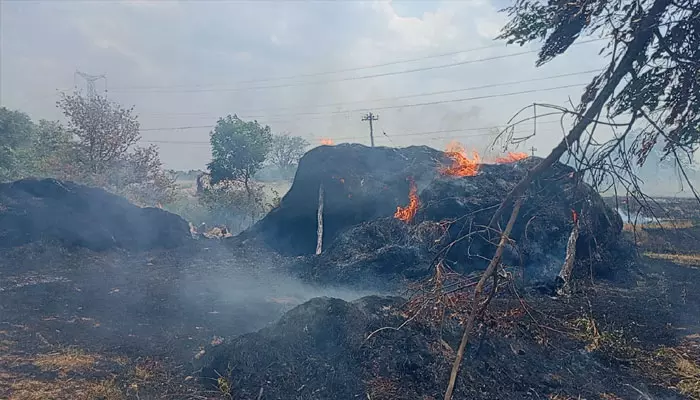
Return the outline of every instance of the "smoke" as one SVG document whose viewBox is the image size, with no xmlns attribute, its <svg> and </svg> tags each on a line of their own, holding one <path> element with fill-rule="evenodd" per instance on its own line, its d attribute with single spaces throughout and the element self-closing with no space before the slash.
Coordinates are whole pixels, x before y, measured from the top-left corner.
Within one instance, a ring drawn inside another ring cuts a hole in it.
<svg viewBox="0 0 700 400">
<path fill-rule="evenodd" d="M 351 289 L 346 287 L 313 285 L 302 281 L 284 270 L 283 266 L 274 263 L 272 254 L 259 254 L 256 260 L 239 260 L 231 259 L 211 268 L 204 274 L 195 272 L 184 279 L 186 283 L 181 292 L 181 302 L 192 305 L 208 315 L 223 318 L 235 318 L 241 321 L 240 332 L 256 330 L 277 319 L 286 311 L 313 298 L 326 296 L 351 301 L 367 295 L 380 294 L 376 291 Z"/>
</svg>

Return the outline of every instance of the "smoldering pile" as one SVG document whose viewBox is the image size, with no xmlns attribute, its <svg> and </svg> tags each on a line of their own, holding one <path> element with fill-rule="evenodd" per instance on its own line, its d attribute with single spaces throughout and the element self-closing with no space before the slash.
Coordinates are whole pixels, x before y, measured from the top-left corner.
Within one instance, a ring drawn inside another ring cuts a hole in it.
<svg viewBox="0 0 700 400">
<path fill-rule="evenodd" d="M 191 239 L 188 223 L 178 216 L 156 207 L 141 208 L 121 197 L 102 190 L 66 181 L 51 179 L 25 179 L 19 181 L 0 184 L 0 247 L 13 247 L 41 241 L 56 242 L 67 247 L 77 246 L 99 251 L 116 248 L 138 251 L 156 248 L 173 248 L 184 245 Z"/>
<path fill-rule="evenodd" d="M 445 153 L 425 147 L 411 147 L 403 149 L 369 148 L 358 144 L 317 147 L 302 158 L 293 186 L 277 208 L 240 238 L 256 238 L 282 254 L 301 256 L 295 271 L 308 280 L 363 286 L 424 278 L 430 274 L 437 254 L 442 250 L 446 262 L 456 272 L 467 273 L 483 269 L 494 252 L 497 229 L 486 228 L 494 211 L 509 192 L 540 159 L 511 156 L 491 164 L 481 163 L 460 150 Z M 615 247 L 622 228 L 622 220 L 590 186 L 579 180 L 573 168 L 557 163 L 533 183 L 523 200 L 520 215 L 513 229 L 503 263 L 519 270 L 531 284 L 551 282 L 556 276 L 566 255 L 566 243 L 575 222 L 581 226 L 581 232 L 577 245 L 577 258 L 599 257 Z M 494 228 L 505 227 L 510 210 L 506 210 Z M 323 203 L 319 222 L 320 190 Z M 321 246 L 319 251 L 319 228 L 322 228 Z"/>
</svg>

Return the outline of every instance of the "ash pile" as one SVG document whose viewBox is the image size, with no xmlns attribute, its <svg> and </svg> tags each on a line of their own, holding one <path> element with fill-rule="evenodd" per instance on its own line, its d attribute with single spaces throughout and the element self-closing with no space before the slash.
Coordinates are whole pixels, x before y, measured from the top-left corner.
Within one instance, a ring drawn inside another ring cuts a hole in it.
<svg viewBox="0 0 700 400">
<path fill-rule="evenodd" d="M 123 198 L 100 189 L 69 182 L 52 179 L 26 179 L 0 185 L 0 247 L 14 247 L 36 242 L 54 242 L 66 247 L 82 247 L 97 251 L 102 251 L 116 248 L 136 251 L 157 248 L 173 248 L 186 244 L 191 238 L 189 224 L 178 216 L 158 208 L 141 208 Z"/>
<path fill-rule="evenodd" d="M 511 210 L 507 208 L 493 230 L 487 227 L 495 210 L 507 194 L 540 159 L 518 155 L 497 159 L 491 164 L 468 158 L 462 150 L 442 152 L 426 147 L 410 147 L 402 149 L 370 148 L 355 144 L 334 146 L 322 146 L 308 152 L 301 160 L 293 185 L 278 207 L 241 237 L 247 239 L 256 238 L 281 254 L 299 256 L 295 272 L 308 280 L 364 287 L 424 278 L 433 272 L 433 261 L 439 253 L 452 270 L 465 274 L 484 269 L 493 254 L 500 229 L 505 227 Z M 577 259 L 599 261 L 617 247 L 622 227 L 620 216 L 606 205 L 598 193 L 580 180 L 573 169 L 559 162 L 534 182 L 526 194 L 502 263 L 518 270 L 524 281 L 534 284 L 549 283 L 556 278 L 566 254 L 567 241 L 576 221 L 581 229 L 576 251 Z M 323 229 L 319 245 L 319 227 Z"/>
</svg>

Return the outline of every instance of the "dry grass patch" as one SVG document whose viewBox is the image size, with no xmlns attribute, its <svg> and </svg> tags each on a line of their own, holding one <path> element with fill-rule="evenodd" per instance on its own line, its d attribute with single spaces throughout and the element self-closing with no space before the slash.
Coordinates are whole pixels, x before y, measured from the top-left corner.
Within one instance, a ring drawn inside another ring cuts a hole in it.
<svg viewBox="0 0 700 400">
<path fill-rule="evenodd" d="M 603 400 L 623 400 L 622 398 L 614 394 L 610 393 L 602 393 L 598 396 Z"/>
<path fill-rule="evenodd" d="M 112 380 L 96 382 L 81 380 L 59 380 L 43 381 L 32 379 L 21 379 L 13 383 L 10 387 L 10 393 L 9 400 L 57 400 L 61 399 L 92 400 L 98 399 L 105 400 L 123 400 L 126 398 Z"/>
<path fill-rule="evenodd" d="M 657 221 L 635 225 L 631 223 L 623 223 L 623 231 L 632 232 L 636 230 L 638 232 L 641 230 L 652 230 L 663 229 L 667 230 L 682 229 L 686 229 L 694 227 L 694 224 L 692 220 L 660 220 L 662 221 Z"/>
<path fill-rule="evenodd" d="M 47 354 L 38 355 L 34 361 L 33 364 L 45 371 L 57 371 L 63 373 L 65 373 L 88 370 L 94 365 L 97 359 L 95 356 L 88 354 L 77 348 L 67 348 L 60 351 Z"/>
<path fill-rule="evenodd" d="M 0 339 L 0 353 L 7 353 L 16 342 L 8 340 Z"/>
<path fill-rule="evenodd" d="M 644 256 L 655 259 L 667 260 L 675 263 L 681 265 L 696 267 L 700 267 L 700 254 L 673 254 L 661 253 L 645 252 Z"/>
<path fill-rule="evenodd" d="M 697 335 L 686 336 L 681 344 L 675 347 L 662 347 L 655 351 L 644 355 L 635 361 L 640 370 L 649 377 L 665 387 L 672 389 L 691 399 L 700 400 L 700 341 Z"/>
<path fill-rule="evenodd" d="M 653 360 L 656 368 L 654 370 L 656 377 L 663 381 L 667 386 L 692 399 L 700 400 L 700 366 L 697 359 L 682 351 L 683 349 L 663 347 L 654 354 Z"/>
</svg>

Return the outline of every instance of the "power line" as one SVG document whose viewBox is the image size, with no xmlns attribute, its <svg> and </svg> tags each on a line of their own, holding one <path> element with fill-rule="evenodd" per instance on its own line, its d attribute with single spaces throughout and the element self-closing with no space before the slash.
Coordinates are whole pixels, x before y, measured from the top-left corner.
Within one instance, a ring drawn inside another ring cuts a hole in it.
<svg viewBox="0 0 700 400">
<path fill-rule="evenodd" d="M 447 133 L 470 132 L 488 130 L 494 131 L 497 130 L 499 131 L 506 127 L 503 126 L 489 126 L 485 127 L 463 128 L 429 131 L 412 132 L 401 134 L 392 134 L 392 137 L 401 137 L 424 136 L 441 133 Z M 159 140 L 142 140 L 142 142 L 149 143 L 185 144 L 211 144 L 207 141 L 189 141 Z M 364 139 L 364 136 L 349 136 L 345 137 L 333 138 L 335 140 L 343 140 Z M 551 121 L 538 121 L 537 124 L 560 124 L 561 120 L 553 120 Z M 469 135 L 470 136 L 482 136 L 495 135 L 495 132 L 486 132 L 488 133 Z M 520 131 L 515 131 L 514 133 L 532 132 L 529 130 L 522 130 Z M 211 128 L 214 126 L 203 126 L 207 128 Z"/>
<path fill-rule="evenodd" d="M 272 78 L 256 79 L 233 82 L 233 84 L 252 83 L 259 83 L 300 78 L 312 77 L 357 71 L 394 65 L 450 56 L 494 48 L 501 48 L 506 47 L 502 44 L 490 45 L 443 53 L 436 54 L 419 57 L 363 66 L 312 73 L 290 75 Z M 120 88 L 124 90 L 137 89 L 155 89 L 167 87 L 197 87 L 216 86 L 219 84 L 204 84 L 200 85 L 179 85 L 157 86 L 125 86 Z"/>
<path fill-rule="evenodd" d="M 535 82 L 594 73 L 602 71 L 601 69 L 593 69 L 584 71 L 561 74 L 543 77 L 503 82 L 463 88 L 421 93 L 365 100 L 359 100 L 343 102 L 329 103 L 303 107 L 304 108 L 336 107 L 345 105 L 372 102 L 379 102 L 396 100 L 437 95 L 450 94 L 474 90 L 476 90 L 527 83 Z M 219 116 L 210 113 L 198 112 L 188 112 L 186 113 L 163 113 L 141 114 L 143 116 L 198 116 L 215 118 Z M 257 109 L 241 110 L 244 112 L 264 112 L 272 110 L 277 111 L 298 109 L 302 107 L 280 107 L 273 109 Z"/>
<path fill-rule="evenodd" d="M 373 107 L 374 110 L 384 110 L 399 109 L 434 105 L 469 101 L 474 100 L 480 100 L 489 98 L 504 97 L 533 93 L 564 89 L 569 88 L 586 86 L 587 82 L 546 88 L 525 90 L 521 91 L 461 98 L 428 102 L 399 105 L 377 107 Z M 310 112 L 291 114 L 265 115 L 240 115 L 241 118 L 256 118 L 279 117 L 308 116 L 306 115 L 333 115 L 357 112 L 365 112 L 368 108 L 360 108 L 360 109 L 326 112 Z M 141 131 L 155 131 L 177 129 L 191 129 L 194 127 L 175 127 L 169 128 L 166 127 L 162 128 L 149 128 L 141 129 Z M 213 127 L 211 125 L 197 127 Z"/>
<path fill-rule="evenodd" d="M 525 51 L 490 57 L 455 62 L 433 66 L 416 68 L 406 70 L 372 74 L 360 76 L 340 78 L 328 80 L 300 82 L 266 86 L 256 86 L 237 88 L 208 88 L 176 89 L 167 90 L 168 86 L 164 86 L 153 90 L 145 89 L 141 90 L 135 89 L 131 90 L 125 89 L 112 89 L 111 92 L 132 93 L 139 92 L 162 93 L 186 93 L 209 92 L 235 92 L 251 90 L 313 85 L 338 82 L 359 80 L 426 71 L 431 70 L 448 68 L 482 62 L 514 57 L 538 52 L 540 50 L 529 50 Z M 593 39 L 585 41 L 577 42 L 571 45 L 579 45 L 599 41 L 604 39 Z"/>
</svg>

